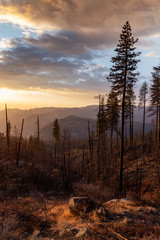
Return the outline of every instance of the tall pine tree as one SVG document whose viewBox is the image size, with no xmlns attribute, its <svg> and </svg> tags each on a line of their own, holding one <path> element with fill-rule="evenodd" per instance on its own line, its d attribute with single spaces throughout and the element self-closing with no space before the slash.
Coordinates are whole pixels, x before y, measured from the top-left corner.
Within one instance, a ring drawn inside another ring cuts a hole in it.
<svg viewBox="0 0 160 240">
<path fill-rule="evenodd" d="M 121 106 L 121 143 L 120 164 L 119 190 L 121 196 L 123 192 L 123 168 L 124 148 L 124 128 L 125 114 L 126 104 L 127 90 L 137 82 L 137 75 L 139 75 L 139 73 L 135 71 L 137 67 L 137 63 L 140 61 L 135 58 L 140 55 L 140 52 L 135 53 L 135 49 L 134 45 L 138 40 L 137 38 L 136 41 L 132 35 L 131 27 L 128 21 L 127 21 L 123 27 L 119 42 L 115 51 L 117 53 L 116 57 L 112 57 L 111 61 L 113 64 L 112 68 L 110 70 L 109 76 L 107 77 L 108 81 L 112 83 L 112 89 L 116 92 L 118 97 L 120 98 Z"/>
<path fill-rule="evenodd" d="M 150 87 L 150 98 L 151 96 L 150 110 L 152 113 L 152 115 L 156 115 L 156 138 L 157 146 L 160 147 L 160 65 L 158 66 L 153 68 L 154 71 L 152 73 L 152 83 Z"/>
</svg>

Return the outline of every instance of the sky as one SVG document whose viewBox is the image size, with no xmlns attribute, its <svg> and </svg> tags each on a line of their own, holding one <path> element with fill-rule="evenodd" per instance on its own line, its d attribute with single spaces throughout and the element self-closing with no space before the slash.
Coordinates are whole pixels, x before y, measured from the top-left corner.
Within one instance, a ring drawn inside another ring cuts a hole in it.
<svg viewBox="0 0 160 240">
<path fill-rule="evenodd" d="M 139 88 L 145 80 L 150 84 L 152 68 L 160 64 L 160 4 L 159 0 L 87 0 L 0 0 L 0 108 L 4 108 L 6 102 L 9 108 L 17 108 L 26 109 L 38 107 L 76 107 L 99 104 L 95 96 L 109 93 L 110 87 L 106 79 L 112 65 L 110 61 L 111 57 L 115 56 L 115 48 L 118 43 L 122 28 L 126 21 L 130 22 L 132 29 L 133 36 L 139 39 L 136 45 L 136 51 L 141 51 L 140 62 L 138 66 L 139 75 L 138 82 L 135 87 L 135 91 L 138 96 Z"/>
</svg>

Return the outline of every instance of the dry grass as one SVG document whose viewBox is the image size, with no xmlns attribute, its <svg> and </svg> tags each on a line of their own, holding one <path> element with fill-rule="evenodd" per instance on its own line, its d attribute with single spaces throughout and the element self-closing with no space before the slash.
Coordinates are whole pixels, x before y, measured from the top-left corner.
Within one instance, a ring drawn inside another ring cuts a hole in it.
<svg viewBox="0 0 160 240">
<path fill-rule="evenodd" d="M 113 217 L 112 226 L 116 232 L 118 232 L 124 236 L 128 239 L 156 239 L 158 240 L 160 235 L 160 217 L 158 209 L 148 206 L 142 206 L 140 202 L 129 201 L 124 199 L 120 200 L 112 200 L 104 204 L 104 205 L 108 210 Z"/>
<path fill-rule="evenodd" d="M 74 184 L 73 189 L 74 195 L 79 196 L 85 196 L 90 198 L 94 200 L 99 202 L 103 202 L 113 198 L 114 196 L 114 195 L 110 188 L 107 187 L 102 184 L 97 184 L 97 185 L 90 183 L 91 184 L 85 183 L 79 182 L 81 183 L 78 183 Z"/>
<path fill-rule="evenodd" d="M 48 240 L 55 239 L 55 240 L 66 239 L 70 240 L 75 239 L 93 240 L 108 239 L 123 239 L 121 236 L 129 240 L 137 240 L 141 239 L 144 240 L 159 239 L 160 233 L 160 217 L 159 210 L 149 206 L 142 206 L 140 202 L 129 201 L 127 200 L 119 200 L 115 199 L 104 203 L 105 208 L 110 212 L 110 219 L 99 216 L 96 210 L 94 210 L 82 217 L 79 214 L 71 212 L 68 206 L 68 202 L 61 202 L 54 199 L 50 200 L 45 199 L 45 202 L 47 210 L 47 218 L 43 207 L 40 200 L 33 197 L 28 197 L 26 198 L 20 198 L 14 201 L 10 201 L 0 204 L 1 216 L 0 220 L 3 225 L 3 229 L 1 229 L 1 240 L 20 240 L 24 239 L 29 240 L 33 239 L 38 240 L 44 239 Z"/>
</svg>

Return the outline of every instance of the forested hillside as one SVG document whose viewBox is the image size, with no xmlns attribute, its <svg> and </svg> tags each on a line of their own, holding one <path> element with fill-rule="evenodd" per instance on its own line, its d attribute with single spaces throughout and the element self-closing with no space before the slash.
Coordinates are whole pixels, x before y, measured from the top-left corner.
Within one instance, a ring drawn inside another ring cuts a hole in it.
<svg viewBox="0 0 160 240">
<path fill-rule="evenodd" d="M 60 120 L 61 129 L 69 128 L 73 137 L 76 137 L 82 139 L 88 137 L 86 130 L 88 119 L 92 122 L 91 125 L 94 129 L 95 125 L 98 111 L 98 105 L 92 105 L 94 106 L 89 106 L 81 108 L 42 108 L 26 110 L 14 109 L 8 109 L 8 117 L 10 121 L 11 125 L 11 132 L 13 135 L 15 126 L 20 131 L 21 122 L 24 118 L 24 125 L 23 136 L 28 138 L 32 135 L 35 136 L 37 131 L 36 123 L 37 121 L 37 116 L 39 116 L 40 123 L 41 137 L 42 139 L 46 139 L 51 140 L 52 136 L 51 130 L 53 123 L 56 118 Z M 135 128 L 135 132 L 140 130 L 142 124 L 143 118 L 143 111 L 142 107 L 135 106 L 134 113 L 134 121 L 136 122 L 134 128 Z M 5 133 L 6 124 L 5 109 L 0 112 L 0 132 Z M 152 121 L 153 117 L 149 116 L 148 107 L 146 107 L 146 130 L 147 132 L 153 128 Z"/>
</svg>

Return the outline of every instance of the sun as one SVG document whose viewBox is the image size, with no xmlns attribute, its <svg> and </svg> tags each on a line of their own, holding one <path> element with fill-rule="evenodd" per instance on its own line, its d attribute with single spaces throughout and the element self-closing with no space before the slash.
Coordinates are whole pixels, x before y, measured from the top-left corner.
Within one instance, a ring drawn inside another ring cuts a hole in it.
<svg viewBox="0 0 160 240">
<path fill-rule="evenodd" d="M 14 92 L 16 91 L 9 89 L 5 88 L 1 88 L 0 91 L 0 93 L 1 103 L 2 101 L 7 103 L 7 102 L 12 100 L 13 102 L 13 96 L 15 93 Z"/>
<path fill-rule="evenodd" d="M 27 103 L 27 98 L 25 97 L 26 93 L 26 91 L 19 90 L 15 90 L 6 88 L 0 88 L 0 107 L 3 108 L 4 108 L 5 104 L 7 104 L 9 108 L 13 108 L 18 107 L 23 108 L 24 103 Z"/>
</svg>

